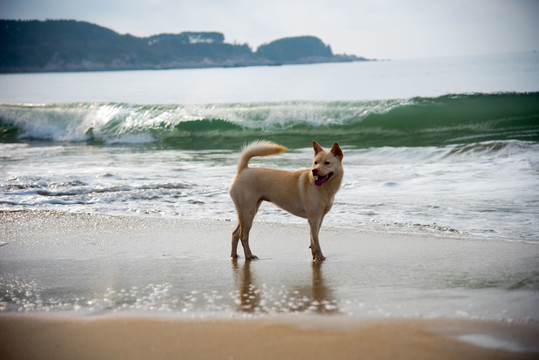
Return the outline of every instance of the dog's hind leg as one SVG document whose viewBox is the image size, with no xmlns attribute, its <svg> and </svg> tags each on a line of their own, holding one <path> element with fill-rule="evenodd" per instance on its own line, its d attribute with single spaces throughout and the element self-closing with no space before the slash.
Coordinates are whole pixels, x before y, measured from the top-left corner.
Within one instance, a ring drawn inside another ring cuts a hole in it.
<svg viewBox="0 0 539 360">
<path fill-rule="evenodd" d="M 232 242 L 231 255 L 231 259 L 235 260 L 236 259 L 238 258 L 237 252 L 237 248 L 240 237 L 241 229 L 241 227 L 239 223 L 238 225 L 235 229 L 232 234 Z"/>
<path fill-rule="evenodd" d="M 252 254 L 252 253 L 249 246 L 249 232 L 251 227 L 250 223 L 249 226 L 242 226 L 241 229 L 241 237 L 240 237 L 244 251 L 246 261 L 247 260 L 254 260 L 258 259 L 258 257 Z"/>
<path fill-rule="evenodd" d="M 249 245 L 249 233 L 253 223 L 254 218 L 262 201 L 260 200 L 253 206 L 248 206 L 242 208 L 238 215 L 240 224 L 240 239 L 243 247 L 246 260 L 255 260 L 259 258 L 251 253 Z"/>
</svg>

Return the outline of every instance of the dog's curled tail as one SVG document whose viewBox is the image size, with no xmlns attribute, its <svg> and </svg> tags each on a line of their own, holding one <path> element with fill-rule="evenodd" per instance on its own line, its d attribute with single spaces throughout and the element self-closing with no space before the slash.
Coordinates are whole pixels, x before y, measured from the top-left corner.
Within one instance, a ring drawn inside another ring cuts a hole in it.
<svg viewBox="0 0 539 360">
<path fill-rule="evenodd" d="M 259 156 L 266 156 L 278 154 L 287 150 L 287 148 L 269 141 L 263 140 L 257 140 L 243 147 L 238 164 L 238 172 L 247 167 L 249 161 L 252 157 Z"/>
</svg>

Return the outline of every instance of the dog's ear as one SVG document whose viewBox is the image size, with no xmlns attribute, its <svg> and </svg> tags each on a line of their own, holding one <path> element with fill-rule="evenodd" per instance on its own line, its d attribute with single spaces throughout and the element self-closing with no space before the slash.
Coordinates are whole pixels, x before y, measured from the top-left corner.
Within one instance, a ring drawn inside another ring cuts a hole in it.
<svg viewBox="0 0 539 360">
<path fill-rule="evenodd" d="M 313 140 L 312 142 L 315 154 L 316 156 L 319 152 L 324 151 L 322 147 L 315 141 Z"/>
<path fill-rule="evenodd" d="M 342 160 L 343 158 L 343 153 L 337 142 L 335 142 L 332 147 L 330 151 L 331 151 L 331 153 Z"/>
</svg>

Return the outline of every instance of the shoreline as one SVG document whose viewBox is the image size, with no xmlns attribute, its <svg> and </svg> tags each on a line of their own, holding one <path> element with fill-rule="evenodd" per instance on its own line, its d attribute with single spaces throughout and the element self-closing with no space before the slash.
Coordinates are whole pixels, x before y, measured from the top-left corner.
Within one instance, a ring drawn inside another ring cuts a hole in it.
<svg viewBox="0 0 539 360">
<path fill-rule="evenodd" d="M 2 314 L 0 318 L 0 336 L 3 340 L 0 346 L 0 354 L 3 359 L 67 359 L 71 358 L 86 359 L 140 359 L 146 358 L 173 359 L 203 359 L 207 358 L 246 359 L 255 357 L 259 359 L 290 358 L 315 359 L 323 358 L 346 359 L 358 357 L 376 359 L 390 359 L 396 356 L 402 359 L 432 358 L 445 359 L 533 359 L 539 352 L 539 328 L 523 325 L 444 319 L 429 320 L 421 319 L 402 319 L 359 321 L 352 319 L 337 319 L 333 317 L 318 317 L 221 320 L 185 320 L 129 316 L 113 316 L 82 318 L 75 318 L 68 316 L 44 315 Z"/>
<path fill-rule="evenodd" d="M 301 358 L 350 358 L 351 354 L 374 359 L 404 358 L 475 359 L 536 358 L 539 350 L 539 317 L 535 270 L 539 257 L 538 245 L 470 238 L 441 238 L 426 234 L 377 233 L 343 228 L 321 228 L 321 246 L 328 259 L 321 264 L 313 263 L 308 246 L 308 225 L 256 223 L 252 231 L 251 248 L 262 260 L 247 262 L 229 260 L 230 236 L 234 224 L 227 221 L 197 221 L 68 213 L 52 211 L 0 212 L 0 259 L 0 357 L 5 358 L 114 358 L 217 358 Z"/>
</svg>

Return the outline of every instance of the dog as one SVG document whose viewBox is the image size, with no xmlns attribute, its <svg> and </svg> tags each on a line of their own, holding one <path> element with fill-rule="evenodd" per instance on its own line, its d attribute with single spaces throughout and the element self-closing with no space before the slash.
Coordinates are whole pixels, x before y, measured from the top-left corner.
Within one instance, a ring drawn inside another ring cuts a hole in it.
<svg viewBox="0 0 539 360">
<path fill-rule="evenodd" d="M 258 259 L 251 251 L 249 244 L 249 233 L 255 216 L 262 201 L 268 201 L 297 216 L 307 219 L 310 226 L 310 248 L 312 253 L 313 261 L 321 261 L 325 260 L 319 244 L 319 233 L 324 216 L 329 212 L 333 204 L 335 195 L 340 187 L 344 173 L 342 164 L 343 152 L 336 141 L 329 151 L 325 151 L 316 141 L 312 142 L 314 150 L 314 159 L 312 168 L 293 172 L 273 169 L 248 167 L 248 162 L 252 157 L 274 155 L 284 152 L 287 148 L 268 141 L 255 141 L 243 148 L 238 163 L 237 174 L 229 190 L 229 194 L 234 204 L 238 217 L 238 224 L 232 234 L 232 245 L 231 256 L 233 260 L 238 258 L 237 251 L 238 242 L 241 240 L 246 261 Z"/>
</svg>

